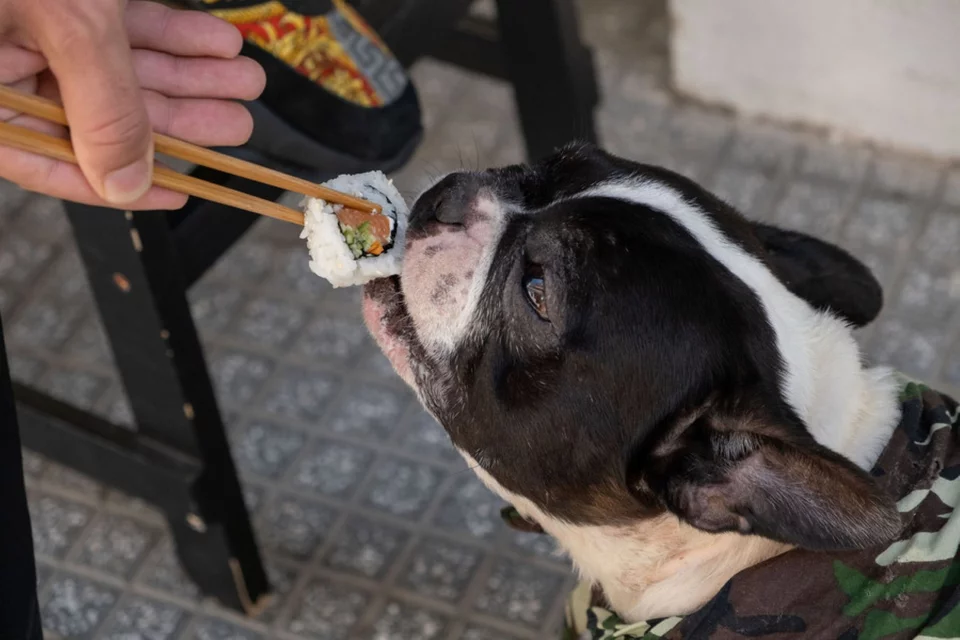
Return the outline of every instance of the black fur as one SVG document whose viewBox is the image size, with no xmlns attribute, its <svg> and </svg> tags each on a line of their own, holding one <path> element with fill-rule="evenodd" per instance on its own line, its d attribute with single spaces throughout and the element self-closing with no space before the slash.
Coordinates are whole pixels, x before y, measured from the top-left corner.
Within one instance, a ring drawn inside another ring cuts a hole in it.
<svg viewBox="0 0 960 640">
<path fill-rule="evenodd" d="M 868 490 L 873 481 L 851 463 L 819 447 L 780 393 L 782 367 L 773 331 L 755 294 L 670 217 L 644 206 L 612 199 L 571 197 L 596 184 L 627 175 L 665 183 L 708 214 L 723 234 L 771 267 L 792 291 L 818 308 L 828 308 L 857 325 L 875 318 L 881 302 L 879 286 L 866 268 L 841 250 L 806 236 L 750 223 L 726 204 L 691 181 L 664 169 L 628 162 L 590 147 L 573 147 L 533 167 L 514 166 L 485 172 L 452 174 L 419 199 L 412 214 L 409 237 L 428 234 L 439 225 L 462 224 L 465 205 L 483 188 L 522 211 L 510 218 L 486 282 L 475 331 L 450 362 L 432 364 L 421 383 L 424 399 L 459 447 L 472 455 L 505 488 L 533 500 L 547 513 L 576 523 L 619 524 L 668 509 L 706 530 L 741 529 L 816 548 L 863 546 L 889 534 L 897 515 L 886 498 Z M 543 321 L 527 301 L 522 280 L 533 264 L 544 273 L 549 321 Z M 837 484 L 827 498 L 813 481 L 787 487 L 812 467 Z M 862 517 L 881 523 L 871 531 L 845 525 L 843 517 Z M 815 505 L 801 515 L 782 507 L 783 496 Z M 762 490 L 754 485 L 757 476 L 772 484 Z"/>
</svg>

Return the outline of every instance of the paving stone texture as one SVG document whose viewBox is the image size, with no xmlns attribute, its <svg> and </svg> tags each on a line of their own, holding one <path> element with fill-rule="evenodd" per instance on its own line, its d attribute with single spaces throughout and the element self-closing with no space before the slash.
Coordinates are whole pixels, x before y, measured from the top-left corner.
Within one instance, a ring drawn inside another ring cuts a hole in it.
<svg viewBox="0 0 960 640">
<path fill-rule="evenodd" d="M 289 225 L 260 222 L 190 293 L 259 536 L 279 598 L 257 620 L 245 620 L 202 598 L 178 568 L 163 520 L 152 508 L 27 451 L 26 463 L 44 624 L 50 637 L 218 640 L 285 638 L 408 640 L 470 640 L 554 637 L 571 574 L 548 540 L 506 530 L 497 516 L 501 504 L 464 467 L 440 428 L 424 414 L 376 350 L 360 324 L 357 290 L 333 291 L 308 271 L 305 249 Z M 750 215 L 838 241 L 874 268 L 884 284 L 887 302 L 880 322 L 858 334 L 868 356 L 956 392 L 960 381 L 960 168 L 832 140 L 811 133 L 750 121 L 675 100 L 664 88 L 666 19 L 662 2 L 582 1 L 583 36 L 596 50 L 603 100 L 597 119 L 602 140 L 613 152 L 669 166 L 705 183 Z M 60 203 L 0 183 L 0 302 L 15 377 L 124 424 L 131 420 Z M 420 151 L 396 179 L 408 197 L 445 170 L 520 161 L 521 144 L 509 85 L 426 60 L 415 67 L 428 133 Z"/>
</svg>

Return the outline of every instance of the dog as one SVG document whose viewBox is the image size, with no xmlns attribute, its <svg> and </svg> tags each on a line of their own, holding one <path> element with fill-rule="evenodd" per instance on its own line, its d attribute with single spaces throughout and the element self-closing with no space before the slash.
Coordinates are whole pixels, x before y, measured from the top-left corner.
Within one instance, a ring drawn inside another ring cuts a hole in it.
<svg viewBox="0 0 960 640">
<path fill-rule="evenodd" d="M 842 558 L 895 544 L 910 527 L 898 487 L 878 476 L 876 465 L 904 421 L 903 382 L 892 369 L 864 367 L 852 330 L 875 319 L 883 305 L 883 291 L 869 270 L 844 250 L 808 236 L 749 221 L 698 184 L 668 170 L 615 157 L 589 144 L 569 145 L 538 164 L 450 174 L 419 196 L 410 213 L 402 275 L 369 283 L 364 290 L 364 319 L 376 342 L 483 482 L 529 521 L 554 537 L 610 613 L 626 625 L 669 619 L 668 630 L 699 614 L 748 571 L 768 568 L 760 588 L 784 591 L 801 577 L 768 572 L 793 557 Z M 951 464 L 955 430 L 934 427 L 941 457 L 916 452 L 911 490 L 937 493 L 938 473 Z M 870 621 L 794 621 L 783 627 L 784 611 L 764 610 L 772 631 L 835 638 Z M 925 413 L 956 423 L 956 404 L 928 395 L 935 406 Z"/>
</svg>

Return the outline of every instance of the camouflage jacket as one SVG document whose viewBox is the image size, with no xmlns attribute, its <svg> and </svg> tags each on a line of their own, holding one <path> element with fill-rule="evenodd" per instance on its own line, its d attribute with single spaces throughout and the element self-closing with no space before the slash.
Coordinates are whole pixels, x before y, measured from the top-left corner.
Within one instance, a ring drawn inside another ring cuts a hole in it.
<svg viewBox="0 0 960 640">
<path fill-rule="evenodd" d="M 575 590 L 568 601 L 566 639 L 713 639 L 761 638 L 768 640 L 819 638 L 850 640 L 896 640 L 906 638 L 960 638 L 960 562 L 956 558 L 960 541 L 960 446 L 960 409 L 957 402 L 918 383 L 909 382 L 902 388 L 902 419 L 871 473 L 879 483 L 897 497 L 905 527 L 900 539 L 883 548 L 857 552 L 831 553 L 795 550 L 745 570 L 733 577 L 712 600 L 690 615 L 633 624 L 623 623 L 615 614 L 597 605 L 603 595 L 586 584 Z"/>
</svg>

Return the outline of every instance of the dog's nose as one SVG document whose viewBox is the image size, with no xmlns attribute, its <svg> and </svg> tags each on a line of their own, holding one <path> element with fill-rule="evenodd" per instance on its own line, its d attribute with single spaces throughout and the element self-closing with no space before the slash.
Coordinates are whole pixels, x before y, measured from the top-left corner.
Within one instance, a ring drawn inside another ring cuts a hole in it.
<svg viewBox="0 0 960 640">
<path fill-rule="evenodd" d="M 454 173 L 444 178 L 421 196 L 417 201 L 411 214 L 410 221 L 411 226 L 422 225 L 435 221 L 449 225 L 462 225 L 479 189 L 479 180 L 473 175 L 466 173 Z"/>
</svg>

